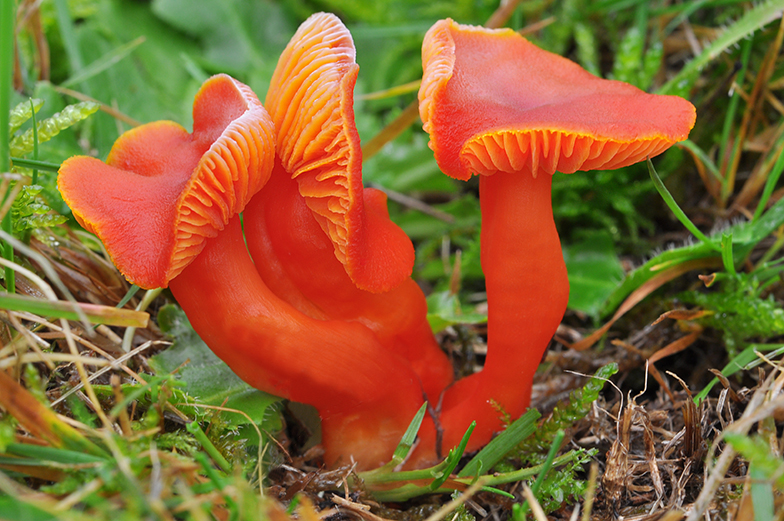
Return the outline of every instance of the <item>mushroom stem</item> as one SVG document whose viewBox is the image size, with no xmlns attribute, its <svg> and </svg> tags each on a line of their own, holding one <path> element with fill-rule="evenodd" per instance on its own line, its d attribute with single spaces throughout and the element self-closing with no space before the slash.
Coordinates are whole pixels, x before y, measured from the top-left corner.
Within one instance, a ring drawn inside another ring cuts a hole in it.
<svg viewBox="0 0 784 521">
<path fill-rule="evenodd" d="M 488 355 L 482 371 L 459 381 L 445 392 L 440 420 L 444 431 L 443 447 L 456 445 L 472 420 L 478 421 L 467 451 L 487 443 L 494 432 L 502 428 L 501 413 L 491 404 L 491 400 L 500 406 L 502 412 L 516 419 L 528 407 L 534 373 L 547 346 L 562 319 L 568 301 L 569 285 L 558 234 L 554 224 L 551 203 L 552 176 L 541 171 L 535 177 L 527 173 L 508 174 L 503 172 L 480 177 L 480 200 L 482 216 L 481 261 L 486 280 L 488 307 Z"/>
<path fill-rule="evenodd" d="M 362 324 L 332 320 L 317 320 L 305 315 L 276 296 L 263 282 L 246 249 L 239 217 L 235 216 L 218 236 L 209 240 L 201 253 L 169 286 L 189 318 L 195 330 L 217 355 L 228 364 L 237 375 L 254 387 L 289 399 L 314 405 L 318 410 L 323 422 L 325 457 L 330 466 L 340 459 L 347 463 L 352 456 L 364 468 L 372 468 L 388 461 L 407 426 L 423 402 L 423 393 L 417 376 L 405 360 L 381 346 L 371 331 Z"/>
<path fill-rule="evenodd" d="M 263 280 L 275 294 L 305 314 L 320 320 L 330 319 L 360 323 L 370 329 L 384 348 L 408 361 L 417 375 L 430 402 L 437 403 L 444 388 L 452 382 L 453 370 L 450 362 L 435 340 L 426 318 L 427 308 L 423 292 L 410 277 L 386 293 L 372 293 L 358 288 L 346 272 L 344 265 L 335 257 L 333 243 L 324 232 L 298 190 L 297 181 L 290 178 L 278 163 L 267 185 L 249 202 L 244 214 L 245 232 L 250 253 L 257 264 L 257 270 Z M 394 224 L 389 220 L 384 193 L 364 188 L 365 233 L 384 232 Z M 384 235 L 362 241 L 369 244 L 383 242 Z"/>
</svg>

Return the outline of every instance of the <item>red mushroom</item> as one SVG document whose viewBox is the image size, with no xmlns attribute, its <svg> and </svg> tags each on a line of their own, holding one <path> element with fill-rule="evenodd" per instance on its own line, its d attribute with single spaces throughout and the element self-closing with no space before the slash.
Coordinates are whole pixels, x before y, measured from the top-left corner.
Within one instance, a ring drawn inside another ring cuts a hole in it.
<svg viewBox="0 0 784 521">
<path fill-rule="evenodd" d="M 417 374 L 430 401 L 436 403 L 442 390 L 452 381 L 453 368 L 437 344 L 426 319 L 426 303 L 422 291 L 410 277 L 415 254 L 410 239 L 390 220 L 383 192 L 362 187 L 361 167 L 362 157 L 353 112 L 353 91 L 358 69 L 351 34 L 334 14 L 318 13 L 303 23 L 281 56 L 264 103 L 276 125 L 278 160 L 269 183 L 248 205 L 244 220 L 249 249 L 264 280 L 276 294 L 313 318 L 358 321 L 372 330 L 381 344 L 408 360 Z"/>
<path fill-rule="evenodd" d="M 419 380 L 406 360 L 384 348 L 370 330 L 360 323 L 312 319 L 279 298 L 264 284 L 246 249 L 238 214 L 269 178 L 275 151 L 272 121 L 250 88 L 221 74 L 206 81 L 194 102 L 194 132 L 190 134 L 173 122 L 156 122 L 136 128 L 120 137 L 110 152 L 107 164 L 90 157 L 72 157 L 62 165 L 57 184 L 78 221 L 102 240 L 113 260 L 128 279 L 144 287 L 169 286 L 199 335 L 246 382 L 264 391 L 316 406 L 321 416 L 328 462 L 354 457 L 363 469 L 385 463 L 423 400 Z"/>
<path fill-rule="evenodd" d="M 465 181 L 473 174 L 480 175 L 480 200 L 482 215 L 481 260 L 486 282 L 489 313 L 488 328 L 488 354 L 483 371 L 457 382 L 445 393 L 441 415 L 445 447 L 457 442 L 473 419 L 478 422 L 468 450 L 486 443 L 501 426 L 499 414 L 489 401 L 494 401 L 515 419 L 529 405 L 533 374 L 566 309 L 569 289 L 566 271 L 551 208 L 551 177 L 556 170 L 566 174 L 581 170 L 620 168 L 656 155 L 687 136 L 695 121 L 695 108 L 682 97 L 649 95 L 628 84 L 597 78 L 569 60 L 537 48 L 515 32 L 460 25 L 450 20 L 441 20 L 430 29 L 423 44 L 424 75 L 419 94 L 421 116 L 439 167 L 448 175 Z"/>
</svg>

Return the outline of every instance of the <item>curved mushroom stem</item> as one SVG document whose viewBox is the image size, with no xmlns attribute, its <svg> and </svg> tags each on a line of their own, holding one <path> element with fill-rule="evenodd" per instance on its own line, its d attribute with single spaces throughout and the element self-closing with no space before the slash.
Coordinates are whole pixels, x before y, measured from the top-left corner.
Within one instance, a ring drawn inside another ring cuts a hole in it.
<svg viewBox="0 0 784 521">
<path fill-rule="evenodd" d="M 375 294 L 359 289 L 348 276 L 342 263 L 335 257 L 333 244 L 317 222 L 300 193 L 296 182 L 277 163 L 268 183 L 249 203 L 244 214 L 245 233 L 249 250 L 264 281 L 274 293 L 306 315 L 323 320 L 329 319 L 360 323 L 370 329 L 384 348 L 408 361 L 420 380 L 430 403 L 437 403 L 443 390 L 453 379 L 452 365 L 437 343 L 426 319 L 427 307 L 423 292 L 410 277 L 388 292 Z M 390 226 L 385 196 L 376 190 L 364 189 L 364 197 L 366 224 L 364 228 L 368 233 Z"/>
<path fill-rule="evenodd" d="M 388 461 L 407 426 L 423 402 L 423 393 L 417 376 L 405 360 L 381 346 L 371 331 L 362 324 L 332 320 L 316 320 L 303 314 L 271 292 L 261 279 L 245 247 L 239 216 L 235 216 L 218 236 L 209 240 L 201 254 L 170 283 L 170 288 L 189 318 L 195 330 L 213 351 L 245 381 L 256 388 L 297 401 L 315 405 L 322 419 L 327 464 L 355 459 L 361 468 L 372 468 Z"/>
<path fill-rule="evenodd" d="M 443 401 L 440 421 L 444 431 L 443 446 L 445 450 L 458 443 L 471 421 L 478 421 L 467 450 L 478 448 L 489 441 L 493 433 L 502 428 L 501 413 L 491 404 L 491 400 L 514 420 L 529 406 L 533 377 L 545 350 L 560 323 L 567 305 L 569 285 L 558 234 L 553 221 L 551 198 L 552 175 L 541 172 L 535 177 L 523 172 L 511 173 L 498 173 L 480 178 L 480 200 L 482 215 L 481 244 L 481 260 L 486 279 L 488 306 L 488 355 L 482 371 L 461 380 L 447 390 Z"/>
</svg>

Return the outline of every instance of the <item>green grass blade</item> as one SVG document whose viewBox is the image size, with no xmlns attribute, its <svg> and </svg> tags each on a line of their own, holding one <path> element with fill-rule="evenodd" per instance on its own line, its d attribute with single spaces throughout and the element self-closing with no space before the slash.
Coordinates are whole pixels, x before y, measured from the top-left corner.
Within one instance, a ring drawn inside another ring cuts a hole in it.
<svg viewBox="0 0 784 521">
<path fill-rule="evenodd" d="M 778 151 L 778 157 L 769 175 L 753 217 L 752 219 L 752 223 L 756 223 L 764 211 L 768 201 L 773 192 L 784 169 L 784 147 L 778 145 L 784 145 L 784 141 L 776 144 Z"/>
<path fill-rule="evenodd" d="M 536 422 L 541 416 L 538 411 L 531 409 L 511 424 L 506 429 L 483 448 L 459 473 L 458 477 L 476 476 L 483 472 L 487 472 L 501 460 L 504 456 L 524 439 L 531 435 L 536 427 Z"/>
<path fill-rule="evenodd" d="M 60 521 L 59 517 L 43 510 L 36 506 L 13 497 L 4 495 L 0 497 L 0 519 L 7 521 Z"/>
<path fill-rule="evenodd" d="M 28 168 L 36 168 L 40 170 L 48 171 L 53 172 L 58 172 L 61 165 L 53 163 L 22 158 L 12 157 L 11 159 L 14 165 L 16 166 Z"/>
<path fill-rule="evenodd" d="M 563 430 L 559 430 L 556 434 L 554 438 L 545 461 L 542 466 L 542 469 L 539 473 L 534 483 L 531 487 L 531 490 L 535 496 L 538 492 L 547 474 L 552 467 L 557 453 L 562 443 L 566 433 Z M 528 501 L 526 499 L 520 508 L 522 516 L 524 516 L 528 508 Z"/>
<path fill-rule="evenodd" d="M 718 168 L 712 159 L 698 146 L 691 140 L 688 139 L 678 143 L 678 145 L 689 150 L 699 158 L 713 177 L 714 177 L 720 182 L 722 181 L 722 177 Z"/>
<path fill-rule="evenodd" d="M 113 306 L 105 306 L 92 304 L 45 300 L 22 295 L 5 294 L 0 294 L 0 308 L 18 311 L 24 311 L 48 317 L 64 318 L 70 320 L 81 320 L 84 315 L 91 322 L 116 326 L 133 327 L 146 327 L 149 320 L 149 313 L 132 310 L 120 309 Z"/>
<path fill-rule="evenodd" d="M 0 0 L 0 174 L 10 171 L 10 156 L 9 152 L 10 130 L 9 124 L 10 112 L 10 104 L 13 76 L 15 4 L 14 0 Z"/>
<path fill-rule="evenodd" d="M 753 46 L 753 37 L 746 40 L 743 45 L 741 59 L 741 66 L 736 77 L 739 88 L 734 91 L 725 116 L 720 145 L 720 151 L 718 156 L 723 161 L 725 157 L 728 161 L 721 165 L 725 175 L 722 178 L 721 198 L 724 203 L 729 196 L 730 185 L 727 181 L 727 165 L 733 164 L 732 157 L 728 158 L 726 154 L 726 150 L 730 143 L 730 135 L 732 127 L 735 121 L 735 116 L 740 99 L 740 95 L 737 91 L 743 86 L 749 61 L 751 50 Z M 737 149 L 733 151 L 733 156 L 739 152 Z"/>
<path fill-rule="evenodd" d="M 760 352 L 771 352 L 767 358 L 775 358 L 784 352 L 784 344 L 753 344 L 748 346 L 731 360 L 721 371 L 721 374 L 726 377 L 731 376 L 739 371 L 751 368 L 757 362 L 761 360 L 757 353 Z M 719 383 L 718 378 L 713 378 L 699 393 L 694 396 L 694 402 L 698 403 L 706 397 L 714 386 Z"/>
<path fill-rule="evenodd" d="M 708 245 L 713 249 L 717 251 L 721 251 L 721 247 L 702 233 L 686 215 L 674 199 L 657 173 L 650 159 L 648 159 L 647 163 L 650 176 L 657 190 L 667 205 L 679 221 L 697 238 L 702 242 Z"/>
<path fill-rule="evenodd" d="M 736 23 L 726 29 L 723 33 L 704 49 L 702 53 L 693 59 L 677 74 L 658 91 L 659 94 L 672 94 L 681 90 L 684 83 L 688 83 L 690 79 L 694 77 L 709 63 L 737 42 L 773 21 L 781 17 L 782 8 L 780 0 L 769 0 L 747 11 Z"/>
<path fill-rule="evenodd" d="M 118 47 L 112 50 L 87 66 L 77 71 L 60 85 L 61 87 L 68 88 L 82 83 L 99 74 L 128 56 L 145 41 L 145 36 L 140 36 L 134 40 Z"/>
<path fill-rule="evenodd" d="M 437 490 L 449 477 L 456 467 L 465 451 L 468 442 L 472 433 L 476 426 L 476 422 L 472 422 L 464 434 L 459 445 L 455 448 L 450 450 L 449 454 L 446 459 L 446 466 L 441 472 L 441 476 L 437 478 L 431 483 L 429 487 L 431 491 Z"/>
<path fill-rule="evenodd" d="M 63 44 L 69 63 L 69 68 L 72 75 L 76 74 L 84 68 L 83 60 L 74 29 L 74 25 L 70 14 L 67 0 L 54 0 L 55 12 Z M 87 90 L 83 84 L 80 87 L 82 91 L 88 94 Z"/>
<path fill-rule="evenodd" d="M 107 462 L 107 458 L 87 453 L 53 447 L 19 443 L 12 443 L 7 446 L 6 453 L 35 460 L 40 464 L 44 462 L 52 462 L 67 465 L 78 465 Z"/>
<path fill-rule="evenodd" d="M 732 232 L 728 233 L 723 233 L 721 241 L 722 259 L 725 270 L 732 276 L 736 273 L 733 255 L 732 240 Z"/>
<path fill-rule="evenodd" d="M 10 103 L 13 75 L 14 51 L 15 31 L 14 33 L 15 5 L 14 0 L 0 0 L 0 173 L 10 172 L 10 128 L 9 124 L 10 112 Z M 12 294 L 15 290 L 15 275 L 13 269 L 6 267 L 4 271 L 7 291 Z M 3 218 L 1 226 L 4 231 L 11 234 L 12 226 L 10 211 Z M 7 242 L 3 246 L 2 254 L 5 259 L 13 261 L 13 246 Z M 3 198 L 7 197 L 8 191 Z"/>
<path fill-rule="evenodd" d="M 39 158 L 39 146 L 37 126 L 37 121 L 34 100 L 30 98 L 32 124 L 31 128 L 33 132 L 33 160 L 37 162 Z M 38 184 L 38 169 L 34 165 L 32 172 L 31 184 L 34 185 Z"/>
<path fill-rule="evenodd" d="M 427 409 L 428 404 L 426 401 L 420 408 L 412 420 L 398 445 L 395 450 L 390 464 L 394 467 L 403 462 L 411 449 L 413 445 Z"/>
<path fill-rule="evenodd" d="M 200 427 L 196 421 L 186 424 L 187 431 L 192 434 L 205 450 L 225 473 L 231 473 L 232 469 L 231 465 L 223 456 Z"/>
</svg>

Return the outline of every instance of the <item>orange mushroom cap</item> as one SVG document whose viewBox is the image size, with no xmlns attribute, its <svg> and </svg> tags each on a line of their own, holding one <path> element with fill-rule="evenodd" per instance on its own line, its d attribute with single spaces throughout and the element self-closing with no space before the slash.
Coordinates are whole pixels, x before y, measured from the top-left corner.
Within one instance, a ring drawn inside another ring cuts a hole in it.
<svg viewBox="0 0 784 521">
<path fill-rule="evenodd" d="M 202 251 L 206 239 L 215 236 L 233 216 L 242 211 L 249 200 L 267 181 L 273 164 L 274 148 L 273 124 L 266 111 L 249 87 L 222 73 L 207 80 L 196 95 L 193 110 L 193 133 L 189 133 L 175 122 L 161 121 L 142 125 L 123 134 L 114 144 L 105 163 L 92 157 L 76 156 L 64 161 L 58 176 L 58 188 L 80 224 L 100 238 L 117 267 L 127 279 L 143 288 L 165 287 Z"/>
<path fill-rule="evenodd" d="M 487 175 L 497 172 L 572 173 L 578 170 L 613 169 L 629 165 L 661 153 L 673 144 L 686 138 L 697 117 L 693 105 L 681 97 L 652 95 L 626 83 L 598 78 L 567 59 L 536 47 L 514 31 L 507 29 L 494 30 L 458 24 L 448 19 L 437 22 L 428 32 L 423 43 L 424 76 L 419 93 L 421 119 L 431 136 L 430 145 L 443 172 L 455 178 L 465 180 L 473 173 Z"/>
<path fill-rule="evenodd" d="M 362 159 L 359 136 L 354 123 L 353 92 L 359 67 L 355 62 L 355 49 L 349 32 L 335 15 L 318 12 L 302 24 L 280 57 L 265 102 L 276 127 L 278 155 L 284 169 L 297 181 L 300 193 L 320 226 L 333 243 L 335 255 L 355 284 L 362 289 L 373 292 L 384 292 L 398 285 L 410 275 L 414 260 L 413 246 L 407 236 L 389 218 L 375 218 L 376 210 L 366 211 L 366 199 L 361 176 Z"/>
</svg>

